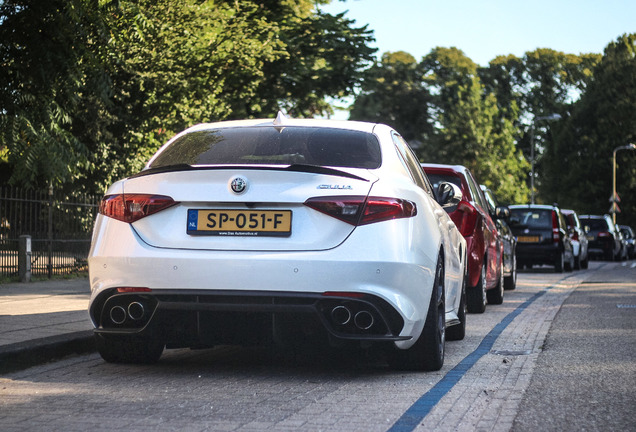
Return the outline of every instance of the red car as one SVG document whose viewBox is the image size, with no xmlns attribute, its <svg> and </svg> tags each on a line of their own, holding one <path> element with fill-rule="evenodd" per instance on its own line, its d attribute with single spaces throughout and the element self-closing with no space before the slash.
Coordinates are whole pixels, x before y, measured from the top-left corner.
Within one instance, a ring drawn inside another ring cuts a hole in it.
<svg viewBox="0 0 636 432">
<path fill-rule="evenodd" d="M 467 243 L 468 263 L 467 306 L 468 312 L 479 313 L 484 313 L 487 303 L 500 305 L 503 301 L 504 284 L 503 247 L 503 241 L 500 237 L 495 223 L 490 215 L 487 203 L 478 183 L 466 167 L 458 165 L 421 164 L 435 189 L 440 182 L 447 182 L 455 184 L 461 189 L 463 197 L 458 206 L 446 209 Z"/>
</svg>

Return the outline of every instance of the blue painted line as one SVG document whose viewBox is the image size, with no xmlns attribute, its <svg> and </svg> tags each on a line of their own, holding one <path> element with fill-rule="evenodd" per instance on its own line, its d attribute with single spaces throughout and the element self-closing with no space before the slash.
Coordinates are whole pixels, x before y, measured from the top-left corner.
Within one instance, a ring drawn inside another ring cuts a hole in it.
<svg viewBox="0 0 636 432">
<path fill-rule="evenodd" d="M 476 349 L 452 369 L 432 388 L 413 404 L 396 422 L 387 432 L 410 432 L 414 430 L 424 418 L 434 407 L 460 380 L 476 363 L 479 359 L 490 352 L 496 340 L 507 326 L 522 312 L 531 304 L 547 291 L 542 290 L 531 297 L 509 314 L 489 332 Z"/>
</svg>

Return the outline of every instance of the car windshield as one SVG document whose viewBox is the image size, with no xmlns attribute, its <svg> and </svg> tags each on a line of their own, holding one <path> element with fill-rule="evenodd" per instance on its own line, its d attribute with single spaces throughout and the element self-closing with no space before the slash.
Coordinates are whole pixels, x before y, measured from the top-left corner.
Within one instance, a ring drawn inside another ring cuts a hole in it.
<svg viewBox="0 0 636 432">
<path fill-rule="evenodd" d="M 545 209 L 511 209 L 510 224 L 514 226 L 524 226 L 530 228 L 538 228 L 545 229 L 543 228 L 552 229 L 552 211 Z"/>
<path fill-rule="evenodd" d="M 181 136 L 161 152 L 152 162 L 149 168 L 156 168 L 186 164 L 191 166 L 204 165 L 289 165 L 298 164 L 322 166 L 376 169 L 381 165 L 381 155 L 379 143 L 375 136 L 364 132 L 330 128 L 304 127 L 261 127 L 223 128 L 192 132 Z"/>
<path fill-rule="evenodd" d="M 435 174 L 437 173 L 429 174 L 427 172 L 427 176 L 436 190 L 441 182 L 446 182 L 454 184 L 462 189 L 461 179 L 458 177 L 453 175 Z"/>
</svg>

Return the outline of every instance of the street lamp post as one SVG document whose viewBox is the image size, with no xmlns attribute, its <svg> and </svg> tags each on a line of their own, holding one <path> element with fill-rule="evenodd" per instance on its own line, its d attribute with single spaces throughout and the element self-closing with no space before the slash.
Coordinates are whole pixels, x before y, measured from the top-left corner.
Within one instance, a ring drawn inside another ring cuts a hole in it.
<svg viewBox="0 0 636 432">
<path fill-rule="evenodd" d="M 613 223 L 616 224 L 616 219 L 617 207 L 616 203 L 618 202 L 618 198 L 616 188 L 616 155 L 617 151 L 622 150 L 636 150 L 636 144 L 628 144 L 628 145 L 616 147 L 613 151 L 613 178 L 612 195 L 610 199 L 612 205 L 610 211 L 612 213 Z"/>
<path fill-rule="evenodd" d="M 534 138 L 535 122 L 542 120 L 553 121 L 561 119 L 561 114 L 553 113 L 548 115 L 544 116 L 535 117 L 532 122 L 531 127 L 530 135 L 531 169 L 531 203 L 535 205 L 535 189 L 534 185 L 535 173 L 535 153 Z"/>
</svg>

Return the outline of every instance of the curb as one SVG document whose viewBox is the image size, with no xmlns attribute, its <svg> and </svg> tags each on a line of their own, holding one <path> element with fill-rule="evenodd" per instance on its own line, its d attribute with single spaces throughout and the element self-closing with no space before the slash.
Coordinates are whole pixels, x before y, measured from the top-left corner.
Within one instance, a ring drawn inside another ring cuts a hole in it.
<svg viewBox="0 0 636 432">
<path fill-rule="evenodd" d="M 94 342 L 93 330 L 88 330 L 54 336 L 6 345 L 0 347 L 0 374 L 18 371 L 34 366 L 75 354 L 85 354 L 97 351 Z"/>
</svg>

